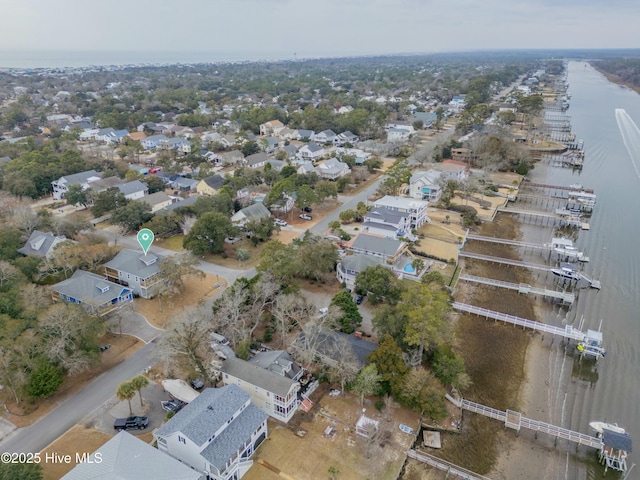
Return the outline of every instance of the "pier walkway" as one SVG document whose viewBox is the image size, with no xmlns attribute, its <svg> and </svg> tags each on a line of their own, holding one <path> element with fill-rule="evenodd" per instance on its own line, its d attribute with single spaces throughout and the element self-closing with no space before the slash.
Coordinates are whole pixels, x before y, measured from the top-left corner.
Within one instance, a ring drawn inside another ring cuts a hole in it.
<svg viewBox="0 0 640 480">
<path fill-rule="evenodd" d="M 534 249 L 552 250 L 553 246 L 545 244 L 540 244 L 500 238 L 476 235 L 472 234 L 469 234 L 466 236 L 467 240 L 474 240 L 501 244 Z"/>
<path fill-rule="evenodd" d="M 532 269 L 537 270 L 550 271 L 551 267 L 547 266 L 548 265 L 530 263 L 518 260 L 514 260 L 508 259 L 470 252 L 461 251 L 458 253 L 459 257 L 470 258 L 498 263 Z"/>
<path fill-rule="evenodd" d="M 521 186 L 531 187 L 551 189 L 558 190 L 564 190 L 578 192 L 584 191 L 582 192 L 593 194 L 595 190 L 591 189 L 585 189 L 577 187 L 565 186 L 561 186 L 546 184 L 535 183 L 524 180 Z"/>
<path fill-rule="evenodd" d="M 572 293 L 541 288 L 533 287 L 527 284 L 519 284 L 501 281 L 483 277 L 479 277 L 471 275 L 461 274 L 458 279 L 461 280 L 499 287 L 517 291 L 522 294 L 528 294 L 541 295 L 545 297 L 560 299 L 563 303 L 571 305 L 575 300 L 575 295 Z"/>
<path fill-rule="evenodd" d="M 535 217 L 545 218 L 563 222 L 568 226 L 578 227 L 584 230 L 589 230 L 590 228 L 589 224 L 581 221 L 574 213 L 569 210 L 563 209 L 556 209 L 555 213 L 544 212 L 525 209 L 508 208 L 504 207 L 499 207 L 495 210 L 498 212 L 507 213 L 518 215 L 529 215 Z"/>
<path fill-rule="evenodd" d="M 498 410 L 476 403 L 464 399 L 458 401 L 447 395 L 447 399 L 463 410 L 471 411 L 503 422 L 507 428 L 511 428 L 517 431 L 523 428 L 537 432 L 544 432 L 556 438 L 561 438 L 580 445 L 583 445 L 600 450 L 604 447 L 602 440 L 598 438 L 578 432 L 524 417 L 518 412 L 509 410 L 505 411 Z"/>
<path fill-rule="evenodd" d="M 563 328 L 545 324 L 531 320 L 471 305 L 458 302 L 453 302 L 452 307 L 457 311 L 474 314 L 483 317 L 501 321 L 533 330 L 551 334 L 580 342 L 585 341 L 586 334 L 570 325 L 567 325 Z"/>
<path fill-rule="evenodd" d="M 423 452 L 412 449 L 406 452 L 408 457 L 417 460 L 437 469 L 442 471 L 447 472 L 447 478 L 456 478 L 466 480 L 491 480 L 487 477 L 482 476 L 458 466 L 444 460 Z"/>
</svg>

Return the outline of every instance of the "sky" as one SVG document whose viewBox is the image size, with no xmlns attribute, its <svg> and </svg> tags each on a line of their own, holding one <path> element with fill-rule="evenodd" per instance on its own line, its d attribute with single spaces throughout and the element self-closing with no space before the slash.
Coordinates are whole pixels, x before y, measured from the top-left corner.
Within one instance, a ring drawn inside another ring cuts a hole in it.
<svg viewBox="0 0 640 480">
<path fill-rule="evenodd" d="M 528 48 L 640 48 L 640 35 L 637 29 L 640 12 L 640 0 L 277 0 L 109 0 L 102 2 L 82 0 L 0 0 L 0 51 L 171 52 L 216 52 L 238 60 L 317 57 Z"/>
</svg>

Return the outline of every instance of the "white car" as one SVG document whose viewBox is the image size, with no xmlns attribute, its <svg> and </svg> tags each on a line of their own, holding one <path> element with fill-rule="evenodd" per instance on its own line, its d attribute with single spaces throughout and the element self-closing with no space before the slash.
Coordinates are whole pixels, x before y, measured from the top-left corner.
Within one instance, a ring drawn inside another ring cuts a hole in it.
<svg viewBox="0 0 640 480">
<path fill-rule="evenodd" d="M 280 226 L 283 227 L 287 226 L 289 224 L 285 221 L 280 219 L 275 219 L 275 223 Z"/>
</svg>

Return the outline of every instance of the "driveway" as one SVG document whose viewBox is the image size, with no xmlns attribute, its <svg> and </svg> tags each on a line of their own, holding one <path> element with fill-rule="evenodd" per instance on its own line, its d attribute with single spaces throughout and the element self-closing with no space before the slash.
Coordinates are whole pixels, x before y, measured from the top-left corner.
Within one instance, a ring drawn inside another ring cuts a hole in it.
<svg viewBox="0 0 640 480">
<path fill-rule="evenodd" d="M 164 330 L 158 328 L 151 325 L 143 315 L 135 312 L 127 308 L 115 314 L 110 318 L 111 330 L 115 333 L 133 336 L 148 344 L 159 336 Z"/>
</svg>

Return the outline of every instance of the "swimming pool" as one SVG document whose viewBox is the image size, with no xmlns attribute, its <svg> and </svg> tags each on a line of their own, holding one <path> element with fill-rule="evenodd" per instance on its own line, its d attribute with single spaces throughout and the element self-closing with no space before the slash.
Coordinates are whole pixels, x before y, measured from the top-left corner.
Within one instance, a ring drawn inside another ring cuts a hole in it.
<svg viewBox="0 0 640 480">
<path fill-rule="evenodd" d="M 413 274 L 417 273 L 416 272 L 415 268 L 414 268 L 410 262 L 403 267 L 403 271 L 407 273 Z"/>
</svg>

